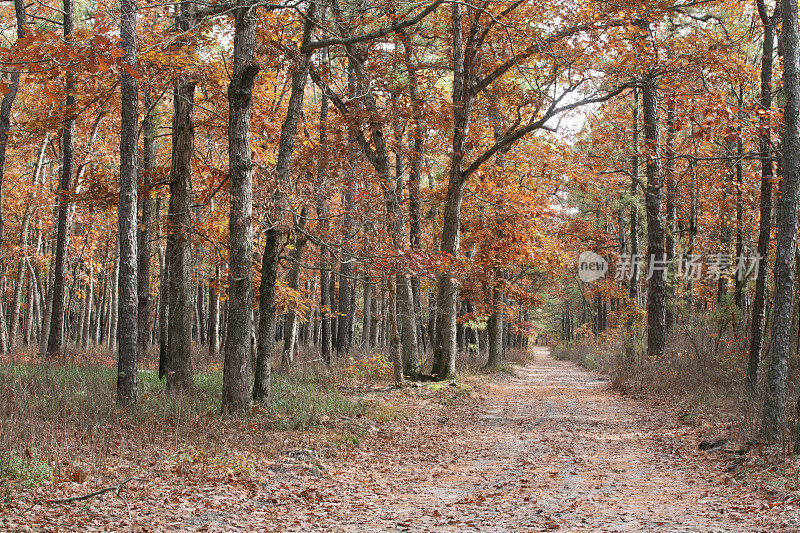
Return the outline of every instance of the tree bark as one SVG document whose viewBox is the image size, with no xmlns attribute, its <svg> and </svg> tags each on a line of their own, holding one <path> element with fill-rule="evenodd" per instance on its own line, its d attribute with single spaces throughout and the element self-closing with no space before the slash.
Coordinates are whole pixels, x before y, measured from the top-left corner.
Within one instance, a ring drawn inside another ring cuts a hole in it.
<svg viewBox="0 0 800 533">
<path fill-rule="evenodd" d="M 364 278 L 363 299 L 363 310 L 362 333 L 361 343 L 363 349 L 369 350 L 371 347 L 372 309 L 372 301 L 373 297 L 372 292 L 373 285 L 370 281 L 369 276 L 365 274 Z"/>
<path fill-rule="evenodd" d="M 639 184 L 639 169 L 640 165 L 639 158 L 640 144 L 639 140 L 640 136 L 639 129 L 639 93 L 638 88 L 634 88 L 633 93 L 633 108 L 632 115 L 633 137 L 633 154 L 631 158 L 631 173 L 630 226 L 630 251 L 632 259 L 636 257 L 639 253 L 639 230 L 638 226 L 639 208 L 636 201 L 637 191 Z M 638 306 L 639 298 L 639 273 L 638 262 L 634 260 L 632 261 L 631 276 L 629 283 L 629 294 L 634 306 Z"/>
<path fill-rule="evenodd" d="M 175 81 L 173 97 L 174 111 L 172 129 L 172 165 L 170 179 L 170 197 L 166 229 L 167 236 L 168 290 L 168 338 L 166 364 L 167 389 L 193 390 L 191 350 L 192 320 L 193 316 L 191 302 L 191 250 L 190 233 L 192 225 L 190 205 L 192 193 L 191 177 L 194 148 L 194 98 L 196 82 L 186 74 L 181 74 Z M 187 32 L 193 28 L 195 23 L 195 6 L 191 0 L 182 0 L 178 15 L 177 26 L 180 31 Z"/>
<path fill-rule="evenodd" d="M 389 281 L 389 307 L 390 311 L 389 322 L 391 338 L 391 349 L 393 365 L 393 375 L 395 382 L 398 387 L 403 387 L 404 383 L 404 378 L 403 357 L 401 351 L 401 342 L 396 311 L 397 305 L 395 298 L 395 286 L 394 281 L 390 276 Z"/>
<path fill-rule="evenodd" d="M 28 228 L 32 209 L 30 205 L 26 207 L 23 217 L 20 233 L 20 244 L 23 257 L 18 263 L 17 278 L 15 282 L 14 298 L 12 302 L 12 307 L 9 324 L 10 324 L 9 339 L 7 350 L 10 352 L 14 350 L 16 346 L 17 333 L 18 333 L 23 289 L 28 258 L 27 255 L 27 238 Z"/>
<path fill-rule="evenodd" d="M 667 290 L 665 269 L 652 268 L 665 258 L 664 229 L 664 218 L 662 212 L 662 183 L 659 140 L 657 80 L 651 71 L 642 82 L 642 95 L 644 115 L 644 128 L 646 148 L 646 174 L 647 182 L 645 199 L 648 229 L 648 247 L 646 264 L 651 265 L 648 274 L 649 278 L 647 296 L 647 355 L 652 360 L 658 359 L 664 354 L 666 338 L 666 304 Z"/>
<path fill-rule="evenodd" d="M 150 325 L 152 310 L 150 291 L 151 240 L 153 220 L 153 201 L 151 195 L 152 180 L 156 165 L 155 123 L 154 116 L 156 103 L 147 90 L 144 96 L 145 117 L 142 122 L 143 144 L 143 152 L 142 169 L 144 190 L 143 194 L 139 200 L 141 205 L 141 220 L 138 231 L 138 269 L 137 273 L 138 311 L 138 339 L 141 353 L 145 353 L 151 342 Z"/>
<path fill-rule="evenodd" d="M 759 155 L 761 170 L 759 222 L 759 234 L 757 248 L 759 259 L 752 310 L 750 343 L 748 355 L 747 388 L 752 396 L 756 390 L 763 343 L 766 312 L 766 291 L 768 268 L 766 259 L 768 255 L 771 232 L 773 181 L 773 165 L 772 142 L 770 131 L 770 118 L 765 112 L 760 119 L 759 146 Z M 774 35 L 780 13 L 780 2 L 771 17 L 767 13 L 763 0 L 759 0 L 757 4 L 764 31 L 761 67 L 761 79 L 759 101 L 759 108 L 766 112 L 772 109 L 772 88 Z"/>
<path fill-rule="evenodd" d="M 440 246 L 440 251 L 447 256 L 454 258 L 458 255 L 460 246 L 460 212 L 466 179 L 463 169 L 472 103 L 471 87 L 472 83 L 472 64 L 465 64 L 465 53 L 462 40 L 462 5 L 453 2 L 451 10 L 452 45 L 454 74 L 452 98 L 453 125 L 452 152 L 448 185 L 445 200 Z M 458 285 L 451 273 L 444 272 L 437 279 L 437 303 L 436 330 L 433 348 L 433 373 L 438 379 L 443 380 L 454 377 L 457 350 L 456 339 L 456 325 L 458 309 Z M 470 50 L 470 57 L 474 56 L 474 52 Z"/>
<path fill-rule="evenodd" d="M 670 94 L 667 106 L 665 151 L 664 178 L 666 187 L 665 210 L 665 255 L 670 271 L 673 267 L 676 255 L 677 213 L 676 205 L 677 185 L 675 177 L 675 94 Z M 667 276 L 665 323 L 665 335 L 673 329 L 676 314 L 675 309 L 675 280 Z"/>
<path fill-rule="evenodd" d="M 119 296 L 118 287 L 119 265 L 119 243 L 117 238 L 115 245 L 115 257 L 113 263 L 113 273 L 110 280 L 110 300 L 109 319 L 107 340 L 107 344 L 110 350 L 117 350 L 118 310 L 118 300 Z"/>
<path fill-rule="evenodd" d="M 6 92 L 0 102 L 0 242 L 3 242 L 4 234 L 3 191 L 7 148 L 12 115 L 12 108 L 18 92 L 21 73 L 18 69 L 12 69 L 10 74 Z M 14 0 L 17 39 L 24 38 L 26 31 L 26 7 L 23 0 Z M 65 15 L 64 27 L 65 31 L 64 37 L 67 42 L 70 38 L 67 31 L 67 18 L 69 18 L 69 32 L 71 32 L 71 12 Z M 13 349 L 13 340 L 5 343 L 0 338 L 1 349 L 9 351 Z M 67 84 L 68 94 L 71 94 L 69 80 Z M 24 268 L 22 268 L 22 274 L 24 278 Z M 68 80 L 73 79 L 68 74 Z M 72 111 L 68 104 L 67 109 Z M 5 322 L 1 325 L 5 328 Z M 12 325 L 13 330 L 17 329 Z M 74 81 L 72 87 L 74 91 Z"/>
<path fill-rule="evenodd" d="M 767 442 L 776 442 L 782 434 L 785 417 L 787 371 L 791 341 L 793 310 L 798 213 L 798 198 L 800 175 L 800 80 L 798 76 L 799 58 L 798 41 L 800 34 L 798 27 L 798 0 L 783 0 L 782 5 L 782 30 L 780 36 L 780 47 L 784 59 L 783 88 L 786 99 L 784 111 L 784 121 L 781 164 L 783 177 L 776 212 L 777 237 L 776 242 L 776 260 L 774 272 L 775 286 L 774 292 L 772 338 L 770 346 L 771 356 L 767 377 L 767 388 L 760 437 Z"/>
<path fill-rule="evenodd" d="M 307 223 L 307 208 L 303 207 L 301 211 L 299 218 L 294 225 L 297 229 L 294 241 L 294 248 L 291 255 L 291 265 L 288 275 L 287 284 L 288 288 L 295 291 L 299 291 L 303 254 L 306 242 L 306 238 L 303 234 Z M 286 369 L 290 368 L 294 363 L 297 350 L 299 330 L 300 326 L 300 315 L 295 308 L 289 310 L 286 321 L 286 331 L 282 359 L 282 366 Z"/>
<path fill-rule="evenodd" d="M 135 403 L 137 398 L 136 373 L 139 350 L 137 247 L 137 196 L 138 192 L 137 153 L 138 123 L 138 83 L 131 71 L 123 68 L 121 76 L 121 94 L 120 181 L 118 219 L 119 232 L 118 311 L 119 322 L 117 327 L 118 349 L 117 402 L 124 405 Z M 130 70 L 136 69 L 137 61 L 137 0 L 120 0 L 121 15 L 120 30 L 124 54 L 123 61 Z"/>
<path fill-rule="evenodd" d="M 285 199 L 281 190 L 288 190 L 291 168 L 291 163 L 297 129 L 303 106 L 303 99 L 310 61 L 310 54 L 301 53 L 293 70 L 291 90 L 286 116 L 282 126 L 275 172 L 277 189 L 272 198 L 275 207 L 272 219 L 267 223 L 265 248 L 262 258 L 261 284 L 259 294 L 259 316 L 255 378 L 253 390 L 253 399 L 258 402 L 266 402 L 269 398 L 271 362 L 275 349 L 275 321 L 276 315 L 275 292 L 280 256 L 286 237 L 286 230 L 280 223 Z M 309 3 L 303 27 L 303 44 L 309 43 L 313 31 L 317 4 Z"/>
<path fill-rule="evenodd" d="M 226 413 L 237 413 L 247 411 L 252 403 L 251 338 L 253 315 L 252 272 L 253 250 L 253 236 L 252 215 L 253 193 L 250 122 L 252 105 L 252 92 L 255 78 L 260 68 L 255 57 L 255 21 L 253 11 L 249 5 L 245 4 L 236 11 L 234 42 L 234 64 L 232 78 L 228 89 L 229 107 L 229 130 L 228 134 L 231 196 L 230 221 L 230 272 L 228 320 L 223 379 L 222 411 Z"/>
<path fill-rule="evenodd" d="M 276 305 L 275 301 L 278 270 L 281 249 L 283 248 L 283 234 L 274 228 L 268 228 L 266 232 L 266 242 L 263 254 L 259 300 L 259 323 L 258 328 L 256 362 L 253 393 L 253 401 L 260 403 L 269 402 L 272 359 L 275 351 L 276 317 Z"/>
<path fill-rule="evenodd" d="M 502 365 L 503 355 L 502 337 L 503 327 L 502 292 L 499 288 L 491 288 L 492 300 L 492 311 L 487 322 L 489 351 L 486 367 L 490 369 Z"/>
<path fill-rule="evenodd" d="M 94 269 L 93 265 L 90 265 L 89 273 L 88 292 L 85 299 L 85 307 L 82 326 L 81 337 L 81 348 L 85 349 L 88 347 L 91 337 L 90 331 L 94 304 Z"/>
<path fill-rule="evenodd" d="M 168 325 L 169 317 L 169 277 L 168 264 L 166 260 L 166 252 L 163 246 L 159 246 L 159 265 L 160 279 L 158 311 L 159 333 L 159 379 L 165 379 L 168 369 L 168 347 L 169 329 Z"/>
<path fill-rule="evenodd" d="M 62 129 L 61 149 L 62 155 L 62 165 L 58 191 L 58 207 L 55 254 L 52 267 L 54 271 L 52 306 L 47 347 L 47 357 L 56 357 L 61 353 L 63 342 L 65 290 L 66 282 L 66 258 L 69 234 L 69 204 L 66 195 L 71 187 L 74 168 L 74 122 L 76 81 L 74 72 L 68 71 L 66 78 L 66 86 L 65 117 Z M 73 0 L 63 0 L 63 31 L 65 44 L 69 47 L 72 43 L 73 21 Z"/>
<path fill-rule="evenodd" d="M 209 309 L 208 332 L 208 338 L 209 354 L 212 358 L 219 349 L 219 335 L 220 305 L 218 291 L 220 276 L 219 264 L 214 269 L 214 277 L 209 284 Z"/>
</svg>

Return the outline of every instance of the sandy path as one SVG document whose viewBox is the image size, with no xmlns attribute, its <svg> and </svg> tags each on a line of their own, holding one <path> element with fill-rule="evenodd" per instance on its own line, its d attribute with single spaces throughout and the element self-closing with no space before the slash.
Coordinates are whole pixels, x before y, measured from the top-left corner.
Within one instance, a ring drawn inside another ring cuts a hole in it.
<svg viewBox="0 0 800 533">
<path fill-rule="evenodd" d="M 479 409 L 465 405 L 442 409 L 436 419 L 421 414 L 417 422 L 382 433 L 373 441 L 341 458 L 341 466 L 305 486 L 304 505 L 277 497 L 283 530 L 317 528 L 332 531 L 616 531 L 792 531 L 800 522 L 794 513 L 755 500 L 725 474 L 721 465 L 696 449 L 697 437 L 666 415 L 610 391 L 605 382 L 570 363 L 555 361 L 540 350 L 533 362 L 519 369 L 516 377 L 489 384 Z"/>
<path fill-rule="evenodd" d="M 244 477 L 222 473 L 211 477 L 208 465 L 195 465 L 193 470 L 160 469 L 116 497 L 112 492 L 80 505 L 54 506 L 38 505 L 20 515 L 0 516 L 0 531 L 127 531 L 161 533 L 181 531 L 277 531 L 374 532 L 378 531 L 445 532 L 590 531 L 719 532 L 800 531 L 799 512 L 760 494 L 748 492 L 724 471 L 724 464 L 712 455 L 697 450 L 698 437 L 694 429 L 678 424 L 675 416 L 613 392 L 604 381 L 570 363 L 554 361 L 543 350 L 514 376 L 481 382 L 472 395 L 459 398 L 456 387 L 435 393 L 428 389 L 391 392 L 389 402 L 411 408 L 413 416 L 372 426 L 356 446 L 342 446 L 333 458 L 285 454 L 278 458 L 262 457 L 258 467 Z"/>
</svg>

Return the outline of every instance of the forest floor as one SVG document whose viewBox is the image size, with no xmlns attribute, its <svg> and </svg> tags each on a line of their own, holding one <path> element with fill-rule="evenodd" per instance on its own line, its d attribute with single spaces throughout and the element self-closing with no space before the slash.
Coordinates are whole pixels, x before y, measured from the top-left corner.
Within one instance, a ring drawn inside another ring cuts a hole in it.
<svg viewBox="0 0 800 533">
<path fill-rule="evenodd" d="M 215 470 L 201 459 L 138 458 L 115 482 L 136 476 L 121 488 L 87 500 L 60 504 L 46 499 L 89 493 L 99 487 L 70 483 L 41 487 L 27 496 L 32 503 L 16 505 L 0 515 L 0 531 L 482 531 L 664 531 L 711 532 L 800 531 L 800 504 L 793 494 L 744 484 L 725 453 L 699 451 L 699 429 L 682 424 L 675 413 L 614 392 L 603 379 L 573 364 L 552 359 L 542 348 L 512 375 L 467 379 L 465 384 L 366 392 L 389 404 L 396 416 L 365 420 L 360 436 L 350 435 L 333 448 L 306 441 L 300 449 L 287 439 L 274 453 L 248 459 L 247 467 Z"/>
</svg>

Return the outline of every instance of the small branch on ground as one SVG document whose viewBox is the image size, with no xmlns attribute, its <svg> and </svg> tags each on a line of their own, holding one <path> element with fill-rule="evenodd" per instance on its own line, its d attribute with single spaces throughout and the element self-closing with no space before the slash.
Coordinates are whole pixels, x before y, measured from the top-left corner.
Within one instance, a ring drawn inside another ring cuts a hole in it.
<svg viewBox="0 0 800 533">
<path fill-rule="evenodd" d="M 47 501 L 48 503 L 55 504 L 60 504 L 69 503 L 86 500 L 109 492 L 113 491 L 118 495 L 124 485 L 133 480 L 138 480 L 139 478 L 131 476 L 117 485 L 108 487 L 83 495 L 66 498 L 52 499 Z"/>
</svg>

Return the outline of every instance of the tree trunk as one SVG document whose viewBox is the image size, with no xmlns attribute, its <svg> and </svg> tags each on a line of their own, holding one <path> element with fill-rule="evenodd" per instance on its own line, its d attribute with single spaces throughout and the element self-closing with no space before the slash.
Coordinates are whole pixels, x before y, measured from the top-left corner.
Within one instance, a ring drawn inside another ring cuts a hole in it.
<svg viewBox="0 0 800 533">
<path fill-rule="evenodd" d="M 21 73 L 18 69 L 12 69 L 6 87 L 7 91 L 0 102 L 0 243 L 3 242 L 4 236 L 3 190 L 4 182 L 6 155 L 12 116 L 12 108 L 18 92 Z M 20 39 L 24 37 L 26 32 L 26 7 L 23 0 L 14 0 L 17 38 Z M 68 7 L 65 3 L 64 37 L 65 41 L 69 41 L 72 27 L 71 3 Z M 0 333 L 0 350 L 9 351 L 13 349 L 14 339 L 5 339 L 5 321 L 3 321 Z M 68 73 L 67 90 L 67 109 L 71 111 L 70 105 L 74 105 L 74 78 Z M 16 326 L 12 323 L 13 336 L 16 336 Z M 20 270 L 23 278 L 25 269 L 23 265 Z M 65 131 L 68 129 L 65 123 Z"/>
<path fill-rule="evenodd" d="M 208 332 L 208 337 L 209 355 L 213 358 L 219 349 L 219 331 L 220 309 L 218 290 L 220 275 L 220 270 L 219 265 L 215 265 L 214 277 L 209 284 L 209 309 Z"/>
<path fill-rule="evenodd" d="M 363 310 L 362 333 L 361 345 L 362 344 L 362 349 L 369 350 L 371 347 L 372 309 L 372 289 L 373 285 L 370 281 L 369 276 L 365 275 L 364 279 L 363 298 Z"/>
<path fill-rule="evenodd" d="M 14 298 L 12 302 L 12 307 L 10 319 L 9 342 L 6 348 L 10 352 L 15 349 L 16 345 L 17 334 L 19 329 L 19 321 L 24 283 L 28 260 L 27 253 L 27 236 L 29 223 L 32 209 L 29 205 L 25 210 L 21 224 L 20 237 L 20 245 L 23 256 L 18 263 L 17 278 L 15 282 Z"/>
<path fill-rule="evenodd" d="M 166 228 L 168 244 L 166 258 L 169 271 L 168 338 L 166 364 L 167 389 L 193 390 L 191 351 L 192 323 L 191 284 L 191 270 L 192 266 L 190 234 L 191 230 L 192 160 L 194 153 L 194 115 L 195 81 L 186 74 L 182 74 L 175 81 L 173 101 L 174 107 L 172 130 L 172 164 L 169 189 L 170 197 Z M 182 0 L 177 22 L 179 31 L 188 32 L 195 24 L 195 6 L 191 0 Z"/>
<path fill-rule="evenodd" d="M 117 401 L 124 405 L 134 403 L 137 397 L 136 372 L 139 349 L 137 249 L 137 209 L 138 201 L 137 149 L 138 127 L 138 86 L 136 78 L 128 69 L 123 69 L 121 75 L 121 121 L 120 154 L 119 227 L 118 317 L 119 321 L 117 329 L 118 350 Z M 136 0 L 120 0 L 121 16 L 120 29 L 124 53 L 123 62 L 131 69 L 136 69 L 137 59 L 137 4 Z"/>
<path fill-rule="evenodd" d="M 798 76 L 799 59 L 798 0 L 785 0 L 782 4 L 782 30 L 780 36 L 780 46 L 784 60 L 783 85 L 785 97 L 784 120 L 781 167 L 783 176 L 776 212 L 776 260 L 774 272 L 775 286 L 773 298 L 773 315 L 772 338 L 770 346 L 771 356 L 767 379 L 767 388 L 760 437 L 767 442 L 776 442 L 784 430 L 787 374 L 792 327 L 798 214 L 798 182 L 800 178 L 800 80 Z"/>
<path fill-rule="evenodd" d="M 138 263 L 137 270 L 138 316 L 138 340 L 141 353 L 145 353 L 151 342 L 150 328 L 151 314 L 150 275 L 151 253 L 151 240 L 153 220 L 153 201 L 151 195 L 151 191 L 153 176 L 156 166 L 156 155 L 154 114 L 156 103 L 151 96 L 149 91 L 145 91 L 144 99 L 145 115 L 142 122 L 143 144 L 143 153 L 142 168 L 144 191 L 139 201 L 141 205 L 141 220 L 138 232 Z"/>
<path fill-rule="evenodd" d="M 108 330 L 107 339 L 107 345 L 110 350 L 116 350 L 118 318 L 118 283 L 119 265 L 118 261 L 119 251 L 118 241 L 115 245 L 115 258 L 113 262 L 113 272 L 110 281 L 110 294 Z"/>
<path fill-rule="evenodd" d="M 52 307 L 47 348 L 47 355 L 53 358 L 61 353 L 63 342 L 64 308 L 66 281 L 66 259 L 68 247 L 69 227 L 69 204 L 65 194 L 70 190 L 74 168 L 74 119 L 72 115 L 76 103 L 75 98 L 76 83 L 75 74 L 70 71 L 66 77 L 66 96 L 65 107 L 66 117 L 63 124 L 61 145 L 62 165 L 58 193 L 58 208 L 55 255 L 52 267 L 54 271 Z M 73 20 L 73 0 L 63 0 L 63 30 L 65 42 L 68 46 L 72 42 Z"/>
<path fill-rule="evenodd" d="M 401 342 L 396 311 L 397 307 L 395 299 L 395 290 L 394 281 L 390 276 L 389 281 L 389 305 L 390 313 L 389 320 L 391 340 L 391 350 L 393 365 L 393 375 L 396 385 L 400 387 L 404 386 L 404 378 L 403 357 L 401 351 Z"/>
<path fill-rule="evenodd" d="M 649 281 L 647 295 L 647 355 L 652 360 L 658 360 L 663 354 L 665 349 L 666 317 L 666 299 L 667 295 L 666 278 L 666 270 L 657 267 L 663 262 L 665 253 L 664 236 L 664 219 L 661 208 L 662 204 L 662 186 L 659 139 L 657 88 L 655 76 L 652 72 L 642 81 L 642 93 L 644 112 L 644 126 L 646 149 L 646 174 L 647 182 L 645 198 L 648 230 L 648 243 L 647 260 Z"/>
<path fill-rule="evenodd" d="M 160 276 L 159 299 L 158 315 L 159 329 L 159 379 L 165 379 L 168 369 L 168 347 L 169 329 L 168 325 L 169 317 L 169 277 L 168 264 L 166 260 L 166 252 L 163 246 L 159 246 L 159 268 Z M 169 248 L 169 243 L 165 246 Z"/>
<path fill-rule="evenodd" d="M 471 66 L 465 68 L 465 54 L 462 41 L 462 5 L 453 2 L 451 16 L 454 75 L 452 96 L 453 132 L 451 164 L 445 201 L 441 234 L 440 249 L 441 253 L 457 258 L 460 246 L 460 212 L 466 180 L 463 170 L 472 103 L 471 87 L 472 81 L 472 70 Z M 433 347 L 433 373 L 438 379 L 443 380 L 454 377 L 457 348 L 456 343 L 456 326 L 458 307 L 458 286 L 451 273 L 445 272 L 438 277 L 437 286 L 437 301 L 436 332 Z M 474 52 L 470 50 L 469 55 L 473 56 Z"/>
<path fill-rule="evenodd" d="M 255 58 L 255 31 L 256 23 L 253 11 L 249 6 L 244 5 L 237 10 L 235 20 L 233 75 L 228 89 L 229 107 L 229 130 L 228 134 L 231 194 L 230 226 L 230 271 L 228 326 L 228 341 L 225 348 L 223 380 L 222 411 L 228 413 L 245 412 L 252 404 L 251 338 L 253 314 L 252 276 L 253 244 L 252 210 L 253 196 L 250 123 L 254 80 L 260 68 Z"/>
<path fill-rule="evenodd" d="M 667 105 L 665 153 L 664 174 L 666 188 L 665 209 L 666 207 L 665 220 L 666 224 L 665 231 L 665 257 L 669 269 L 667 273 L 673 268 L 676 255 L 676 238 L 677 230 L 676 223 L 677 213 L 676 204 L 677 186 L 675 175 L 675 95 L 671 94 Z M 669 333 L 673 328 L 676 314 L 675 305 L 675 280 L 667 276 L 665 323 L 665 333 Z"/>
<path fill-rule="evenodd" d="M 492 299 L 492 312 L 487 322 L 489 352 L 486 367 L 489 369 L 498 367 L 502 364 L 503 356 L 502 336 L 503 326 L 502 291 L 498 288 L 491 289 Z"/>
<path fill-rule="evenodd" d="M 275 298 L 280 252 L 283 247 L 283 233 L 272 227 L 266 230 L 266 242 L 263 254 L 259 300 L 259 318 L 253 400 L 259 403 L 269 402 L 272 359 L 275 351 L 276 317 L 276 309 Z"/>
<path fill-rule="evenodd" d="M 204 279 L 199 277 L 196 289 L 195 307 L 196 309 L 195 313 L 198 332 L 198 340 L 201 346 L 205 346 L 207 343 L 207 321 L 206 310 L 205 287 Z"/>
<path fill-rule="evenodd" d="M 292 156 L 298 124 L 303 108 L 303 99 L 310 61 L 310 54 L 301 53 L 292 75 L 291 90 L 286 116 L 282 126 L 276 165 L 276 174 L 277 189 L 272 199 L 276 208 L 266 230 L 266 244 L 262 259 L 261 284 L 259 294 L 259 316 L 255 378 L 253 390 L 253 399 L 258 402 L 267 402 L 269 397 L 271 362 L 275 349 L 275 289 L 281 250 L 285 240 L 286 231 L 280 223 L 285 200 L 282 190 L 288 190 L 290 178 Z M 308 7 L 303 27 L 303 45 L 310 41 L 314 25 L 317 4 L 311 3 Z"/>
<path fill-rule="evenodd" d="M 307 208 L 303 207 L 300 216 L 295 225 L 297 231 L 294 240 L 294 249 L 292 250 L 291 265 L 288 275 L 287 284 L 288 288 L 295 291 L 299 291 L 302 262 L 306 239 L 303 233 L 305 229 L 308 218 Z M 283 348 L 282 363 L 283 368 L 287 369 L 293 366 L 296 354 L 300 324 L 300 315 L 296 309 L 290 309 L 287 316 L 286 323 L 286 334 Z"/>
<path fill-rule="evenodd" d="M 772 144 L 770 132 L 770 117 L 764 113 L 760 118 L 759 153 L 761 170 L 759 234 L 757 248 L 759 260 L 756 276 L 756 282 L 751 319 L 751 334 L 748 357 L 747 388 L 752 396 L 756 390 L 764 335 L 766 311 L 766 290 L 768 270 L 767 259 L 771 234 L 773 165 Z M 761 70 L 761 80 L 759 102 L 759 108 L 767 112 L 772 106 L 772 89 L 774 34 L 780 12 L 780 2 L 776 7 L 775 13 L 769 18 L 763 0 L 759 0 L 757 4 L 764 31 Z"/>
<path fill-rule="evenodd" d="M 743 132 L 740 125 L 737 129 L 735 172 L 736 215 L 735 236 L 735 257 L 734 264 L 738 266 L 738 262 L 742 260 L 744 253 L 744 249 L 743 220 L 744 216 L 743 205 L 743 179 L 744 149 L 742 137 Z M 735 280 L 734 293 L 734 302 L 736 306 L 740 311 L 744 311 L 744 297 L 743 290 L 745 280 L 742 278 L 741 271 L 737 269 L 737 275 Z M 743 103 L 744 87 L 740 84 L 737 106 L 738 110 L 737 114 L 739 122 L 742 125 L 743 117 Z M 736 321 L 741 319 L 737 316 Z"/>
<path fill-rule="evenodd" d="M 93 265 L 90 265 L 89 275 L 88 290 L 85 300 L 85 305 L 81 335 L 81 348 L 85 349 L 87 348 L 91 338 L 91 323 L 93 314 L 94 300 L 94 269 Z"/>
</svg>

